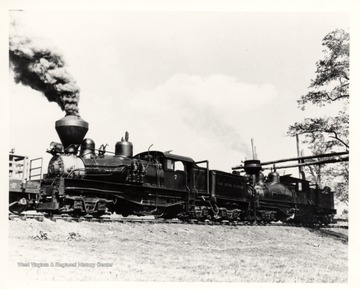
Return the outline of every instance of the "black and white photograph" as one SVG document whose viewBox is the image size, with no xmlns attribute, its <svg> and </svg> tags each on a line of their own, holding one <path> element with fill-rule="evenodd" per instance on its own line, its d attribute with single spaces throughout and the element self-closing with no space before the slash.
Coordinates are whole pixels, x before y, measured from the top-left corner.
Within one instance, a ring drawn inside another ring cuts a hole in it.
<svg viewBox="0 0 360 289">
<path fill-rule="evenodd" d="M 158 284 L 194 282 L 228 285 L 262 283 L 334 284 L 353 287 L 358 278 L 355 273 L 358 254 L 356 230 L 357 208 L 356 184 L 359 162 L 357 136 L 356 84 L 350 81 L 357 71 L 355 35 L 356 1 L 287 1 L 193 1 L 134 1 L 54 1 L 53 5 L 35 0 L 9 2 L 4 10 L 5 72 L 2 80 L 5 84 L 4 133 L 6 140 L 1 146 L 3 167 L 9 154 L 9 174 L 1 178 L 3 193 L 5 240 L 7 244 L 3 261 L 10 289 L 41 281 L 121 282 L 122 286 L 136 282 Z"/>
</svg>

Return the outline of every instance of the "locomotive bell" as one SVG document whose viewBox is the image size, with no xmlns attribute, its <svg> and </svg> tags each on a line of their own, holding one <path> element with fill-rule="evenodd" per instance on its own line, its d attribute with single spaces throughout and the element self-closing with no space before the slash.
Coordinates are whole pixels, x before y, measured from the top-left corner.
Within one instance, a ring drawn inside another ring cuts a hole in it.
<svg viewBox="0 0 360 289">
<path fill-rule="evenodd" d="M 66 151 L 66 149 L 71 145 L 76 145 L 76 149 L 80 145 L 88 130 L 88 123 L 78 116 L 74 115 L 66 115 L 66 116 L 55 122 L 55 127 L 61 141 Z"/>
</svg>

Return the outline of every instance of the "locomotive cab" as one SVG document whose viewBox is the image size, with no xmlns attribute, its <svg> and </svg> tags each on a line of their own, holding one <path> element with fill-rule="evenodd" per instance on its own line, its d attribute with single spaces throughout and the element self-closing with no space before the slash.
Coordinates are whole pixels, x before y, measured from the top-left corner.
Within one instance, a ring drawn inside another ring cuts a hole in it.
<svg viewBox="0 0 360 289">
<path fill-rule="evenodd" d="M 151 171 L 152 166 L 155 170 L 153 176 L 157 181 L 155 182 L 158 186 L 160 181 L 160 185 L 170 189 L 178 190 L 182 191 L 186 191 L 190 185 L 191 181 L 189 176 L 191 176 L 191 171 L 195 163 L 193 159 L 186 157 L 165 152 L 155 151 L 151 151 L 145 152 L 139 154 L 134 157 L 140 159 L 150 162 L 148 167 Z M 151 183 L 155 181 L 147 180 Z"/>
<path fill-rule="evenodd" d="M 165 178 L 165 187 L 174 189 L 178 189 L 186 191 L 189 186 L 191 182 L 189 176 L 191 176 L 191 170 L 194 164 L 194 160 L 190 158 L 168 153 L 164 153 L 163 163 Z"/>
</svg>

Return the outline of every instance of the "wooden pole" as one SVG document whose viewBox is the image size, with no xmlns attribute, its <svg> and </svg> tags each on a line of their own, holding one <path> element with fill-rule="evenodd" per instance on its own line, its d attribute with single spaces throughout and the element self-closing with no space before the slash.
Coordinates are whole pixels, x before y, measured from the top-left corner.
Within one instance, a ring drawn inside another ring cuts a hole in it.
<svg viewBox="0 0 360 289">
<path fill-rule="evenodd" d="M 301 156 L 300 147 L 299 140 L 299 136 L 300 135 L 296 134 L 296 138 L 297 154 L 298 159 L 299 157 L 298 162 L 299 165 L 302 161 L 303 162 L 300 158 Z M 302 178 L 302 167 L 300 166 L 298 167 L 299 171 L 299 178 Z"/>
<path fill-rule="evenodd" d="M 252 154 L 253 160 L 255 160 L 255 151 L 254 144 L 254 140 L 255 139 L 251 138 L 251 142 Z"/>
<path fill-rule="evenodd" d="M 329 157 L 339 156 L 349 154 L 349 152 L 336 152 L 332 153 L 324 154 L 309 156 L 303 156 L 294 158 L 282 159 L 273 161 L 263 162 L 262 161 L 261 165 L 266 165 L 280 163 L 285 162 L 296 161 L 300 159 L 302 160 Z M 240 169 L 244 168 L 243 164 L 232 168 L 233 170 Z"/>
<path fill-rule="evenodd" d="M 325 160 L 310 162 L 306 162 L 299 164 L 288 165 L 276 167 L 276 169 L 290 168 L 302 166 L 317 165 L 331 163 L 335 163 L 349 161 L 349 157 L 345 157 L 343 158 L 333 159 L 329 160 Z M 267 168 L 262 168 L 265 170 L 271 169 L 274 167 L 269 167 Z"/>
</svg>

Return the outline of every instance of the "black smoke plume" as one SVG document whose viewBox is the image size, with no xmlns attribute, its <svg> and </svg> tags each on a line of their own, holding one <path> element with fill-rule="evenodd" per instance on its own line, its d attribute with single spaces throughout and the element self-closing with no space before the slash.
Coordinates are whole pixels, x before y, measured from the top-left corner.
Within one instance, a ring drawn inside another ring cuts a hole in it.
<svg viewBox="0 0 360 289">
<path fill-rule="evenodd" d="M 78 103 L 80 90 L 73 78 L 69 75 L 65 69 L 65 64 L 62 55 L 55 50 L 35 42 L 28 38 L 21 35 L 10 35 L 9 42 L 9 50 L 10 66 L 15 74 L 14 78 L 17 83 L 21 83 L 43 93 L 47 98 L 49 102 L 56 102 L 67 115 L 79 115 Z"/>
</svg>

